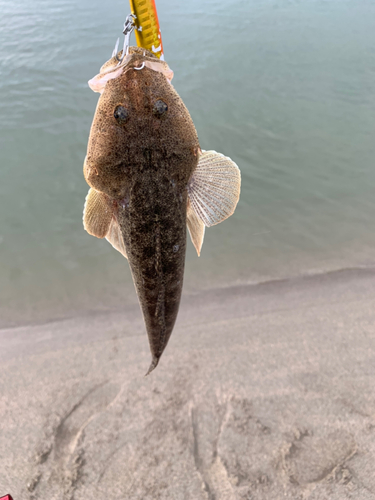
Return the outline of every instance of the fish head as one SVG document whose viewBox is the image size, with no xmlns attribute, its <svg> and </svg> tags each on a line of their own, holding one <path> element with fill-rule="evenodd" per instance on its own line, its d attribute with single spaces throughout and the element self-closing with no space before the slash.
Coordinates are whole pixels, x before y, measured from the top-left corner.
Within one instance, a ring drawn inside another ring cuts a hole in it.
<svg viewBox="0 0 375 500">
<path fill-rule="evenodd" d="M 132 46 L 120 66 L 116 56 L 103 65 L 99 74 L 89 82 L 91 87 L 101 93 L 91 128 L 84 168 L 85 179 L 91 187 L 115 199 L 124 198 L 129 185 L 139 173 L 146 169 L 164 169 L 174 182 L 184 190 L 198 161 L 199 142 L 195 128 L 188 111 L 170 82 L 173 73 L 165 62 L 160 60 L 148 51 Z"/>
</svg>

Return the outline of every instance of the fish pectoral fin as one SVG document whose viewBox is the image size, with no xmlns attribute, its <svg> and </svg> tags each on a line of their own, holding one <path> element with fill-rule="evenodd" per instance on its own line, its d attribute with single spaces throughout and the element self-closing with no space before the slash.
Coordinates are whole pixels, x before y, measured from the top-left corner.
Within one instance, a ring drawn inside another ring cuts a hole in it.
<svg viewBox="0 0 375 500">
<path fill-rule="evenodd" d="M 86 231 L 90 234 L 99 238 L 104 238 L 108 231 L 113 213 L 113 208 L 106 195 L 97 191 L 92 188 L 91 187 L 85 201 L 83 216 L 83 224 Z"/>
<path fill-rule="evenodd" d="M 218 224 L 233 214 L 240 196 L 241 176 L 238 166 L 229 158 L 221 154 L 214 151 L 203 151 L 199 158 L 198 164 L 188 184 L 188 193 L 191 206 L 200 220 L 208 227 Z"/>
<path fill-rule="evenodd" d="M 200 252 L 202 247 L 204 236 L 205 230 L 205 226 L 202 220 L 198 216 L 192 207 L 190 201 L 188 201 L 187 214 L 187 225 L 190 235 L 193 244 L 197 252 L 198 256 L 200 256 Z"/>
<path fill-rule="evenodd" d="M 106 238 L 116 250 L 123 254 L 126 259 L 127 257 L 125 246 L 120 228 L 114 213 L 114 209 L 112 204 L 106 195 L 91 188 L 90 189 L 87 196 L 85 202 L 83 218 L 84 229 L 90 234 L 99 238 Z"/>
<path fill-rule="evenodd" d="M 109 227 L 106 237 L 107 241 L 126 258 L 128 258 L 127 255 L 123 238 L 120 227 L 114 215 L 111 220 Z"/>
</svg>

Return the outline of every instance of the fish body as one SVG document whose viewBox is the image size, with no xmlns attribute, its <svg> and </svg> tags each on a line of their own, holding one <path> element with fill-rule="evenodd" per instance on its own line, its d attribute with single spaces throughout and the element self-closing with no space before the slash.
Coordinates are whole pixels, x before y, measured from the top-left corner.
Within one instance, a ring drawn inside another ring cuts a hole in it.
<svg viewBox="0 0 375 500">
<path fill-rule="evenodd" d="M 152 357 L 149 372 L 156 367 L 171 335 L 177 315 L 182 291 L 186 245 L 186 227 L 188 226 L 194 244 L 199 254 L 203 239 L 205 225 L 216 224 L 215 213 L 224 211 L 227 218 L 228 207 L 210 207 L 209 193 L 202 178 L 212 178 L 213 168 L 208 173 L 198 166 L 202 158 L 211 165 L 220 163 L 223 172 L 229 159 L 211 151 L 205 157 L 200 148 L 197 134 L 189 112 L 170 82 L 172 74 L 168 66 L 147 51 L 132 46 L 119 72 L 114 60 L 103 66 L 100 74 L 91 81 L 91 86 L 101 93 L 92 125 L 84 167 L 84 177 L 91 187 L 86 201 L 84 213 L 84 226 L 89 233 L 99 237 L 106 237 L 115 248 L 128 258 L 136 290 L 146 325 Z M 225 197 L 225 186 L 219 185 L 219 196 Z M 239 179 L 238 166 L 232 167 Z"/>
<path fill-rule="evenodd" d="M 178 189 L 171 188 L 170 181 L 162 174 L 160 176 L 151 174 L 144 185 L 137 184 L 129 198 L 129 202 L 124 208 L 120 208 L 117 216 L 125 244 L 135 286 L 149 336 L 149 340 L 152 356 L 152 362 L 150 370 L 156 366 L 172 332 L 178 312 L 182 289 L 186 246 L 186 216 L 187 192 L 178 194 Z M 143 202 L 150 211 L 138 210 L 139 202 Z M 152 185 L 152 189 L 147 189 L 147 185 Z"/>
</svg>

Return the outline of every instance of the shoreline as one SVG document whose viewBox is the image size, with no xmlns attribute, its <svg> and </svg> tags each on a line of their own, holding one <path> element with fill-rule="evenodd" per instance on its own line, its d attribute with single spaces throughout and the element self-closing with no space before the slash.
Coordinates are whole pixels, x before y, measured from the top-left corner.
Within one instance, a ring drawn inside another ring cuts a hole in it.
<svg viewBox="0 0 375 500">
<path fill-rule="evenodd" d="M 239 289 L 251 289 L 263 286 L 273 286 L 282 283 L 292 283 L 307 280 L 315 280 L 333 275 L 343 275 L 356 273 L 360 276 L 369 274 L 375 274 L 375 265 L 371 265 L 353 266 L 342 268 L 328 270 L 307 272 L 292 276 L 279 277 L 256 281 L 246 281 L 242 283 L 234 283 L 227 285 L 212 287 L 202 288 L 196 291 L 191 290 L 182 292 L 182 297 L 181 304 L 187 299 L 208 294 L 214 294 L 220 291 L 227 291 Z M 0 318 L 0 332 L 21 328 L 43 326 L 45 325 L 93 317 L 123 314 L 126 312 L 130 313 L 134 308 L 138 306 L 140 315 L 141 313 L 133 284 L 131 283 L 132 289 L 134 292 L 134 303 L 126 303 L 122 306 L 111 309 L 96 310 L 86 310 L 81 314 L 78 313 L 70 315 L 59 315 L 49 318 L 44 321 L 32 321 L 16 323 L 15 321 L 2 324 Z"/>
</svg>

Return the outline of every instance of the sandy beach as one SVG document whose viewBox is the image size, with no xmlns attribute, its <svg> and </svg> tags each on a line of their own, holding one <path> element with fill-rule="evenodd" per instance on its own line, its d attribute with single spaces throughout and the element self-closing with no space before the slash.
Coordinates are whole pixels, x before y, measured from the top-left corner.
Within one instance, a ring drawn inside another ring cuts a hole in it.
<svg viewBox="0 0 375 500">
<path fill-rule="evenodd" d="M 1 389 L 0 412 L 0 494 L 12 493 L 14 500 L 153 499 L 233 500 L 238 499 L 309 499 L 313 500 L 374 499 L 375 492 L 375 269 L 357 269 L 289 280 L 215 290 L 184 298 L 174 333 L 158 368 L 148 377 L 143 377 L 151 358 L 139 308 L 111 314 L 77 318 L 36 326 L 0 330 Z"/>
</svg>

